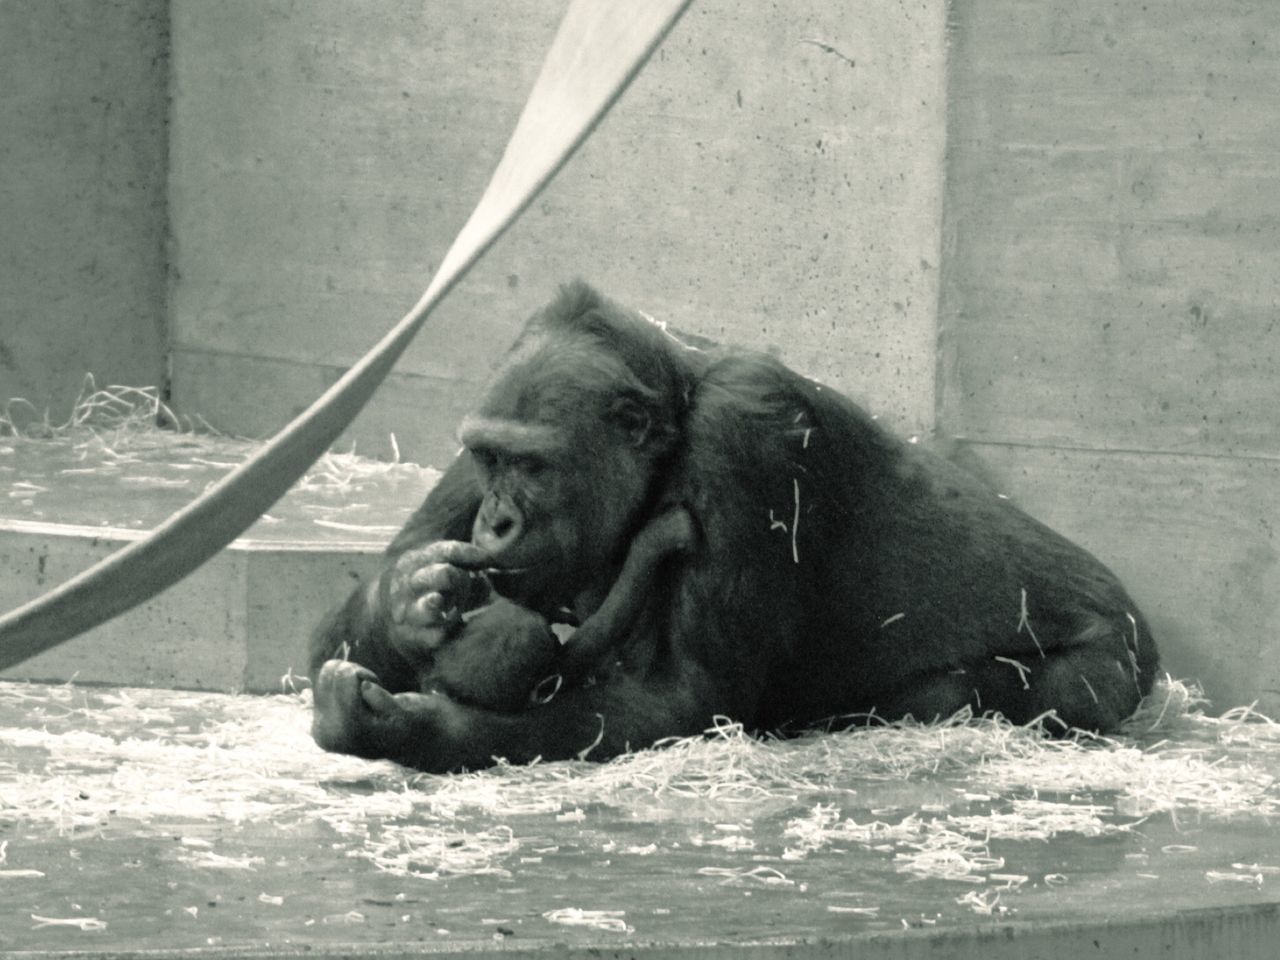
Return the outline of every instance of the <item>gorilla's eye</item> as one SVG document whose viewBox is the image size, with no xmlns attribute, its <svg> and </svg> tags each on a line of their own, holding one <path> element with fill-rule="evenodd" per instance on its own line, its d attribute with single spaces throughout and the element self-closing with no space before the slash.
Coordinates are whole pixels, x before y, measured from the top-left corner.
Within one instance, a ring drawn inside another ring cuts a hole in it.
<svg viewBox="0 0 1280 960">
<path fill-rule="evenodd" d="M 489 448 L 476 446 L 470 449 L 471 456 L 476 464 L 484 473 L 491 473 L 495 468 L 497 464 L 497 456 L 494 451 Z"/>
<path fill-rule="evenodd" d="M 526 454 L 512 457 L 511 462 L 513 468 L 529 476 L 536 476 L 544 472 L 550 465 L 541 457 Z"/>
</svg>

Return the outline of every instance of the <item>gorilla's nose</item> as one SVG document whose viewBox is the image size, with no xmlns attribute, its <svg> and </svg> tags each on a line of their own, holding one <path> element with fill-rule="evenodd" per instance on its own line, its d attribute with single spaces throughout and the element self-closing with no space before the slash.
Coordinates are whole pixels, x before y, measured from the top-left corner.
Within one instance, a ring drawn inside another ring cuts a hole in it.
<svg viewBox="0 0 1280 960">
<path fill-rule="evenodd" d="M 473 528 L 472 540 L 474 544 L 495 555 L 500 555 L 514 546 L 521 536 L 523 527 L 523 518 L 518 509 L 509 499 L 491 494 L 485 498 L 477 515 Z"/>
</svg>

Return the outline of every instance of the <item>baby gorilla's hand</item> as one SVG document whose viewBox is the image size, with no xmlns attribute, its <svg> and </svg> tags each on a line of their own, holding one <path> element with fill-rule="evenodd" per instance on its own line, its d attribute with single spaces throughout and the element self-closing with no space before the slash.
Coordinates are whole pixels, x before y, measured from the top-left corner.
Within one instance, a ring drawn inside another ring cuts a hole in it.
<svg viewBox="0 0 1280 960">
<path fill-rule="evenodd" d="M 403 553 L 371 588 L 376 595 L 369 598 L 384 610 L 389 623 L 392 642 L 396 649 L 413 664 L 424 667 L 430 659 L 431 652 L 443 642 L 449 628 L 459 623 L 463 614 L 489 601 L 490 587 L 481 571 L 493 562 L 487 552 L 469 543 L 458 541 L 438 541 Z"/>
</svg>

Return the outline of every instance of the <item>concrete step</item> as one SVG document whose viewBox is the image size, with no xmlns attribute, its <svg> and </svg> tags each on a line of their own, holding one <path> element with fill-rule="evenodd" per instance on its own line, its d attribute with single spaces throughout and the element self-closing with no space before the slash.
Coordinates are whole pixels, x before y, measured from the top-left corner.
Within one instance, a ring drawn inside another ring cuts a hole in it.
<svg viewBox="0 0 1280 960">
<path fill-rule="evenodd" d="M 305 673 L 307 640 L 315 622 L 377 564 L 383 547 L 438 477 L 438 472 L 412 464 L 369 461 L 351 454 L 327 454 L 263 519 L 194 574 L 140 607 L 1 674 L 2 678 L 123 684 L 237 692 L 279 690 L 284 678 Z M 55 586 L 147 532 L 254 450 L 252 442 L 137 428 L 115 437 L 83 431 L 46 439 L 8 438 L 0 441 L 0 609 L 9 610 Z"/>
</svg>

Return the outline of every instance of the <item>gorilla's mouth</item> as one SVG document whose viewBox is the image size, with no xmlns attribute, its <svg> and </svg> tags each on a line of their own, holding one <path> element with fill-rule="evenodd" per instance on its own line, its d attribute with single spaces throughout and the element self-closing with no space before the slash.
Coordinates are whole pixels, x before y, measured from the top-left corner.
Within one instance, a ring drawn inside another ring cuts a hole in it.
<svg viewBox="0 0 1280 960">
<path fill-rule="evenodd" d="M 489 568 L 484 571 L 486 577 L 495 591 L 507 599 L 524 603 L 538 588 L 537 578 L 534 572 L 536 568 L 532 566 Z"/>
</svg>

